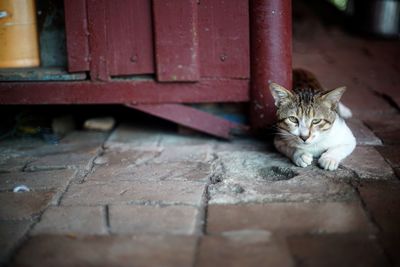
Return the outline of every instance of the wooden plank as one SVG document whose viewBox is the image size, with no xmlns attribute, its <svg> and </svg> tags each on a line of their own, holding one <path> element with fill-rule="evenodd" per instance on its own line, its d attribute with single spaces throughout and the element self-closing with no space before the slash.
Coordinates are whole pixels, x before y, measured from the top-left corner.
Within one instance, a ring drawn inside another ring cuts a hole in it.
<svg viewBox="0 0 400 267">
<path fill-rule="evenodd" d="M 127 106 L 153 115 L 179 124 L 190 128 L 196 130 L 215 136 L 226 139 L 230 139 L 230 132 L 236 129 L 248 129 L 243 125 L 232 122 L 200 110 L 179 104 L 170 104 L 148 105 L 136 105 L 128 104 Z"/>
<path fill-rule="evenodd" d="M 0 104 L 108 104 L 131 103 L 139 104 L 162 103 L 193 103 L 216 102 L 244 102 L 249 101 L 249 82 L 246 80 L 202 80 L 197 83 L 158 83 L 153 80 L 136 80 L 134 81 L 92 82 L 88 81 L 78 82 L 38 82 L 32 83 L 26 82 L 0 83 Z"/>
<path fill-rule="evenodd" d="M 88 23 L 89 37 L 90 61 L 90 76 L 92 80 L 97 81 L 105 81 L 109 80 L 109 73 L 107 63 L 107 46 L 106 23 L 106 0 L 87 0 Z"/>
<path fill-rule="evenodd" d="M 69 72 L 77 72 L 89 70 L 89 51 L 88 36 L 87 19 L 86 0 L 65 0 L 64 3 L 65 20 L 68 64 L 68 68 Z"/>
<path fill-rule="evenodd" d="M 251 96 L 252 100 L 251 111 L 251 125 L 254 130 L 262 129 L 271 124 L 275 121 L 275 109 L 274 102 L 268 88 L 268 82 L 275 82 L 281 84 L 287 88 L 291 88 L 292 72 L 291 49 L 291 29 L 292 25 L 291 20 L 291 0 L 251 0 L 251 34 L 252 38 L 251 43 L 252 53 L 251 57 L 252 61 L 252 81 Z"/>
<path fill-rule="evenodd" d="M 250 68 L 249 41 L 249 9 L 248 0 L 201 0 L 199 3 L 199 26 L 200 46 L 199 50 L 200 56 L 200 72 L 202 77 L 248 78 L 249 78 Z"/>
<path fill-rule="evenodd" d="M 156 59 L 157 79 L 160 81 L 199 81 L 198 45 L 197 6 L 197 0 L 153 0 L 154 27 L 155 31 L 155 41 Z"/>
<path fill-rule="evenodd" d="M 107 31 L 107 38 L 108 52 L 107 56 L 108 68 L 111 75 L 148 74 L 154 73 L 154 53 L 151 11 L 151 0 L 106 0 Z"/>
</svg>

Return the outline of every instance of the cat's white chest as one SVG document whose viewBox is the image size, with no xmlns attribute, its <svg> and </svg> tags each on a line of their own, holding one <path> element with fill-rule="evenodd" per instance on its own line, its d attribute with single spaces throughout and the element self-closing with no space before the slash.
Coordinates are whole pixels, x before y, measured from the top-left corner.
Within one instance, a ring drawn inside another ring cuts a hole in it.
<svg viewBox="0 0 400 267">
<path fill-rule="evenodd" d="M 321 156 L 325 152 L 329 149 L 345 145 L 355 146 L 355 139 L 351 131 L 346 124 L 345 121 L 340 118 L 338 118 L 330 130 L 322 136 L 320 138 L 317 143 L 302 146 L 302 149 L 313 155 L 313 157 L 317 158 Z"/>
</svg>

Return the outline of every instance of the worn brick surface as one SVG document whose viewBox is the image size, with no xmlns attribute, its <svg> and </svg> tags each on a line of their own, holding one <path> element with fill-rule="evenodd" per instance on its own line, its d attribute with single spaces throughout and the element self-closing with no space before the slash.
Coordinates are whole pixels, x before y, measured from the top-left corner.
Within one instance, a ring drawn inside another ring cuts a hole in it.
<svg viewBox="0 0 400 267">
<path fill-rule="evenodd" d="M 61 203 L 64 205 L 102 205 L 114 203 L 155 203 L 178 204 L 185 204 L 200 205 L 205 188 L 205 183 L 193 182 L 169 181 L 147 182 L 123 182 L 113 183 L 111 180 L 110 183 L 102 183 L 88 182 L 81 184 L 74 184 L 70 186 L 68 190 L 64 195 Z"/>
<path fill-rule="evenodd" d="M 400 233 L 400 183 L 398 182 L 374 182 L 372 183 L 362 183 L 358 188 L 362 198 L 373 217 L 376 222 L 384 232 L 389 232 Z"/>
<path fill-rule="evenodd" d="M 155 158 L 154 161 L 159 163 L 166 162 L 175 162 L 179 161 L 194 162 L 206 162 L 211 160 L 212 158 L 211 154 L 212 150 L 212 143 L 208 142 L 207 144 L 198 145 L 184 146 L 172 146 L 164 147 L 162 152 L 159 157 Z"/>
<path fill-rule="evenodd" d="M 16 157 L 5 157 L 0 160 L 0 173 L 3 173 L 22 171 L 26 165 L 34 159 L 33 157 L 25 156 L 20 156 Z"/>
<path fill-rule="evenodd" d="M 299 266 L 312 267 L 318 267 L 322 266 L 331 267 L 335 267 L 339 266 L 344 267 L 352 267 L 356 266 L 363 267 L 363 266 L 380 267 L 390 266 L 381 249 L 376 241 L 376 237 L 369 235 L 354 235 L 331 234 L 327 235 L 316 235 L 291 237 L 287 240 L 295 260 Z"/>
<path fill-rule="evenodd" d="M 194 259 L 196 242 L 196 238 L 192 236 L 177 236 L 171 235 L 167 236 L 147 235 L 123 236 L 99 236 L 75 237 L 48 235 L 40 235 L 33 237 L 24 244 L 15 257 L 11 266 L 31 266 L 50 267 L 57 266 L 61 267 L 92 266 L 104 267 L 113 266 L 135 266 L 158 267 L 163 266 L 167 267 L 186 266 L 192 266 Z"/>
<path fill-rule="evenodd" d="M 387 116 L 383 116 L 378 118 L 374 118 L 366 119 L 364 121 L 367 126 L 372 129 L 375 133 L 379 133 L 396 131 L 400 130 L 400 115 L 398 114 L 392 114 L 394 115 Z"/>
<path fill-rule="evenodd" d="M 159 156 L 162 150 L 161 148 L 153 151 L 139 150 L 133 149 L 135 148 L 127 147 L 129 148 L 108 149 L 104 151 L 103 155 L 97 157 L 94 163 L 98 165 L 111 166 L 115 165 L 122 168 L 132 165 L 137 165 L 145 163 L 153 159 L 154 158 Z"/>
<path fill-rule="evenodd" d="M 356 138 L 357 144 L 360 145 L 381 145 L 382 143 L 380 139 L 369 129 L 363 124 L 363 122 L 357 119 L 352 119 L 346 122 L 350 129 L 352 130 L 353 134 Z"/>
<path fill-rule="evenodd" d="M 78 168 L 82 169 L 89 170 L 91 165 L 92 160 L 96 157 L 101 149 L 101 147 L 94 147 L 84 148 L 75 150 L 72 152 L 51 154 L 42 156 L 31 162 L 25 167 L 25 171 L 31 171 L 50 170 L 55 169 L 74 168 Z"/>
<path fill-rule="evenodd" d="M 400 155 L 399 150 L 400 152 L 400 146 L 398 145 L 394 145 L 390 146 L 387 146 L 377 147 L 377 149 L 379 152 L 392 167 L 400 167 Z"/>
<path fill-rule="evenodd" d="M 242 238 L 237 238 L 232 235 L 228 236 L 206 236 L 201 239 L 195 267 L 214 267 L 225 266 L 240 267 L 244 266 L 248 267 L 271 266 L 289 267 L 295 265 L 285 244 L 276 240 L 270 238 L 268 232 L 264 239 L 264 232 L 254 230 L 254 235 L 257 235 L 257 239 L 246 234 L 247 236 L 237 233 Z"/>
<path fill-rule="evenodd" d="M 67 206 L 57 207 L 53 206 L 48 208 L 43 214 L 39 222 L 35 226 L 32 233 L 35 234 L 40 234 L 44 233 L 49 234 L 74 234 L 78 233 L 87 234 L 106 234 L 107 230 L 104 207 L 99 206 L 95 207 L 79 206 Z"/>
<path fill-rule="evenodd" d="M 395 177 L 392 169 L 386 162 L 382 156 L 378 153 L 374 147 L 362 146 L 358 146 L 351 155 L 346 158 L 343 162 L 344 166 L 356 172 L 360 178 L 373 179 L 389 179 Z"/>
<path fill-rule="evenodd" d="M 164 206 L 120 205 L 111 205 L 109 209 L 110 223 L 111 231 L 118 234 L 153 233 L 176 234 L 194 234 L 198 212 L 197 208 L 189 206 Z"/>
<path fill-rule="evenodd" d="M 360 204 L 356 202 L 349 203 L 333 202 L 325 203 L 282 203 L 260 204 L 236 205 L 212 205 L 208 207 L 208 214 L 207 233 L 216 233 L 244 229 L 264 229 L 268 231 L 277 232 L 285 234 L 317 232 L 337 233 L 356 232 L 370 232 L 375 230 L 369 222 Z"/>
<path fill-rule="evenodd" d="M 387 233 L 381 233 L 379 239 L 388 257 L 392 263 L 392 266 L 400 266 L 400 255 L 399 251 L 400 243 L 400 232 L 397 232 L 393 233 L 393 232 L 389 233 L 385 232 Z"/>
<path fill-rule="evenodd" d="M 214 173 L 211 179 L 217 183 L 210 185 L 209 189 L 210 203 L 215 204 L 229 204 L 249 202 L 299 201 L 343 200 L 353 199 L 354 195 L 353 189 L 343 180 L 351 179 L 355 175 L 351 172 L 342 168 L 334 172 L 327 172 L 314 165 L 306 168 L 299 168 L 295 166 L 286 158 L 276 152 L 270 151 L 225 151 L 217 153 L 218 158 L 214 165 Z"/>
<path fill-rule="evenodd" d="M 28 231 L 33 221 L 29 220 L 22 220 L 20 221 L 0 221 L 0 265 L 1 265 L 7 262 L 10 255 L 13 250 L 17 245 L 22 240 L 24 236 Z"/>
<path fill-rule="evenodd" d="M 91 174 L 85 179 L 88 181 L 133 181 L 137 180 L 146 181 L 179 180 L 190 181 L 190 180 L 197 181 L 206 181 L 211 174 L 211 164 L 204 162 L 190 162 L 182 161 L 180 162 L 154 163 L 150 163 L 138 165 L 129 165 L 124 167 L 117 165 L 100 166 Z"/>
<path fill-rule="evenodd" d="M 68 183 L 75 175 L 75 170 L 51 170 L 53 171 L 29 172 L 22 172 L 4 173 L 0 174 L 0 190 L 4 190 L 12 191 L 13 188 L 19 185 L 25 185 L 31 190 L 55 190 L 60 188 L 64 188 Z"/>
<path fill-rule="evenodd" d="M 0 219 L 10 219 L 17 220 L 26 219 L 38 214 L 44 210 L 48 205 L 52 199 L 54 194 L 53 192 L 26 192 L 20 193 L 6 192 L 2 192 L 0 195 Z"/>
<path fill-rule="evenodd" d="M 136 127 L 132 125 L 122 124 L 117 127 L 112 133 L 106 142 L 105 147 L 109 148 L 113 147 L 114 148 L 134 147 L 136 149 L 153 150 L 159 148 L 158 144 L 161 138 L 157 130 L 153 128 L 149 127 Z"/>
</svg>

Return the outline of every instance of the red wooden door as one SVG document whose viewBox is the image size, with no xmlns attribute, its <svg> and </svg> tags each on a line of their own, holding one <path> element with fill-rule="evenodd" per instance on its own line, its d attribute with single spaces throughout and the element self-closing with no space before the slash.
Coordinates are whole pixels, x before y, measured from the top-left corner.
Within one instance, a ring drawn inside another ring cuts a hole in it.
<svg viewBox="0 0 400 267">
<path fill-rule="evenodd" d="M 159 82 L 194 82 L 204 79 L 216 78 L 233 79 L 249 79 L 249 13 L 248 0 L 113 0 L 70 0 L 65 2 L 69 66 L 70 71 L 90 70 L 92 79 L 108 80 L 111 76 L 153 74 Z"/>
</svg>

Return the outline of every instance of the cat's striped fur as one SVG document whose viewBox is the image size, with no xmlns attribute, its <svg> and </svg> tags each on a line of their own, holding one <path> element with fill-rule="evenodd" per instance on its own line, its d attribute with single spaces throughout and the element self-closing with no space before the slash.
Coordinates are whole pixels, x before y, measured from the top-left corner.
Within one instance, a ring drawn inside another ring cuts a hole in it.
<svg viewBox="0 0 400 267">
<path fill-rule="evenodd" d="M 339 162 L 352 152 L 355 146 L 355 138 L 343 119 L 351 116 L 351 111 L 339 102 L 341 97 L 345 90 L 345 87 L 340 87 L 333 90 L 324 90 L 319 82 L 313 74 L 306 70 L 298 69 L 293 71 L 293 91 L 290 91 L 275 83 L 270 83 L 270 89 L 275 101 L 277 108 L 277 127 L 278 131 L 275 141 L 275 145 L 278 150 L 293 160 L 296 165 L 303 167 L 310 165 L 314 157 L 319 157 L 319 165 L 323 168 L 329 170 L 333 170 L 337 169 Z"/>
</svg>

